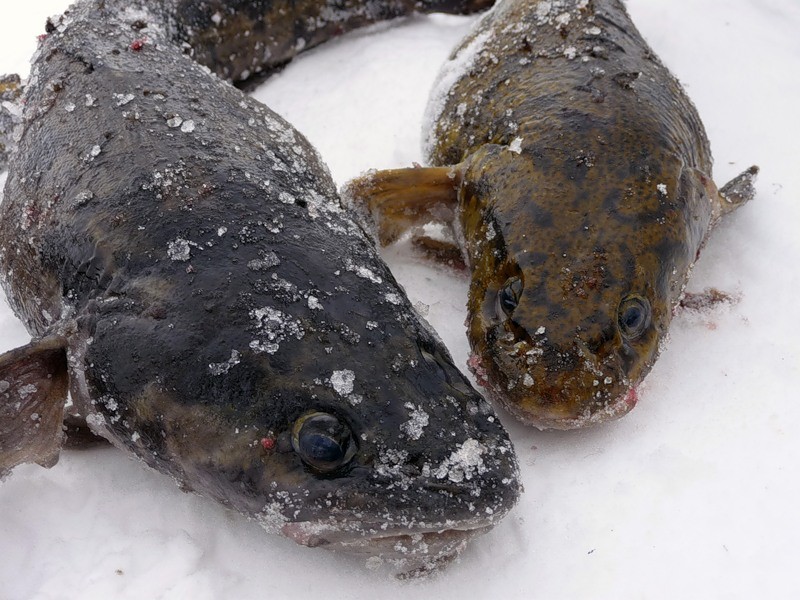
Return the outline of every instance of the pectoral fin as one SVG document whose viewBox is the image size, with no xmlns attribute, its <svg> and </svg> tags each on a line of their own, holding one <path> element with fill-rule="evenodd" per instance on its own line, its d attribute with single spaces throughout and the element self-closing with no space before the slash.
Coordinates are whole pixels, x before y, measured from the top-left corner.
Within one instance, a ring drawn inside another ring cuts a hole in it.
<svg viewBox="0 0 800 600">
<path fill-rule="evenodd" d="M 755 189 L 754 185 L 756 177 L 759 171 L 759 167 L 752 166 L 719 189 L 720 217 L 733 211 L 751 200 L 755 195 Z"/>
<path fill-rule="evenodd" d="M 458 167 L 420 167 L 370 172 L 347 183 L 341 193 L 345 201 L 362 214 L 366 212 L 376 226 L 378 241 L 384 246 L 393 242 L 410 228 L 432 222 L 451 224 L 454 217 L 461 177 Z"/>
<path fill-rule="evenodd" d="M 438 239 L 428 236 L 423 235 L 419 236 L 413 236 L 411 240 L 412 246 L 422 253 L 431 260 L 460 271 L 466 270 L 466 266 L 462 252 L 458 245 L 453 241 Z"/>
<path fill-rule="evenodd" d="M 0 477 L 6 476 L 17 464 L 33 462 L 50 468 L 57 462 L 63 439 L 62 425 L 68 388 L 68 370 L 66 352 L 66 339 L 54 335 L 0 355 Z"/>
</svg>

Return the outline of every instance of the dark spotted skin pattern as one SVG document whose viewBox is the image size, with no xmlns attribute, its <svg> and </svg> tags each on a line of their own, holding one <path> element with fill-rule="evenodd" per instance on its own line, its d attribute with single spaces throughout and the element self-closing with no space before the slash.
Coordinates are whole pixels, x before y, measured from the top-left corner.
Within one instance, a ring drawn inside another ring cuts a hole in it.
<svg viewBox="0 0 800 600">
<path fill-rule="evenodd" d="M 0 274 L 11 305 L 36 339 L 47 339 L 49 358 L 58 339 L 65 339 L 73 413 L 85 418 L 93 431 L 194 490 L 259 520 L 264 526 L 304 544 L 378 556 L 404 569 L 425 569 L 456 554 L 468 540 L 507 513 L 519 495 L 516 461 L 508 438 L 491 409 L 454 366 L 444 346 L 419 319 L 365 234 L 342 208 L 328 170 L 309 143 L 283 119 L 207 70 L 237 78 L 255 55 L 222 58 L 194 39 L 237 38 L 227 27 L 249 27 L 261 13 L 260 30 L 281 39 L 313 39 L 303 27 L 335 4 L 297 2 L 291 30 L 271 2 L 196 3 L 95 0 L 76 3 L 40 45 L 25 93 L 24 129 L 11 163 L 0 216 Z M 355 455 L 335 471 L 312 469 L 292 443 L 293 425 L 311 411 L 333 415 L 349 434 Z M 336 23 L 313 41 L 374 20 L 422 9 L 469 10 L 469 3 L 394 3 L 347 21 L 347 3 L 337 3 Z M 280 45 L 259 68 L 266 70 L 287 60 L 296 52 Z M 15 392 L 12 369 L 0 372 L 0 401 Z"/>
<path fill-rule="evenodd" d="M 711 155 L 704 128 L 694 107 L 680 85 L 645 43 L 619 0 L 558 1 L 506 0 L 485 16 L 453 56 L 442 81 L 457 80 L 432 100 L 435 123 L 429 142 L 429 160 L 432 165 L 455 165 L 458 199 L 457 220 L 472 275 L 468 305 L 468 334 L 474 353 L 470 365 L 494 398 L 520 419 L 542 428 L 576 428 L 623 415 L 636 404 L 636 386 L 653 366 L 693 263 L 710 228 L 719 215 L 750 197 L 724 198 L 711 181 Z M 637 335 L 627 337 L 620 324 L 625 314 L 631 300 L 649 305 L 649 320 Z M 513 277 L 522 281 L 515 306 L 504 312 L 497 295 Z M 750 183 L 754 170 L 742 176 Z"/>
</svg>

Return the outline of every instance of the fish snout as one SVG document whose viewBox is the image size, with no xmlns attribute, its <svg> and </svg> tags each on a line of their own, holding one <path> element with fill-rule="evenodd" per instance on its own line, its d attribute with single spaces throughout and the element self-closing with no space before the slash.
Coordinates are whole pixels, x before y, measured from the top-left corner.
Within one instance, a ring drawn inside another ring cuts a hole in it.
<svg viewBox="0 0 800 600">
<path fill-rule="evenodd" d="M 576 429 L 618 418 L 633 408 L 636 396 L 634 388 L 626 373 L 631 357 L 620 352 L 611 342 L 588 344 L 576 338 L 562 344 L 554 343 L 543 335 L 538 338 L 534 335 L 530 342 L 491 346 L 489 360 L 472 359 L 470 365 L 477 374 L 483 373 L 482 380 L 495 382 L 489 387 L 492 398 L 520 420 L 541 429 Z"/>
</svg>

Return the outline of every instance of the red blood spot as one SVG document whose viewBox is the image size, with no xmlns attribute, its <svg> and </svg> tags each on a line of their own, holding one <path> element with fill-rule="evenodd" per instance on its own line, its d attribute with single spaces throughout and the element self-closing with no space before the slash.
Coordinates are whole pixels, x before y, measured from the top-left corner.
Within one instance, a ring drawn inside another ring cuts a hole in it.
<svg viewBox="0 0 800 600">
<path fill-rule="evenodd" d="M 144 38 L 140 38 L 133 41 L 130 45 L 130 50 L 137 52 L 141 50 L 144 46 L 148 39 Z"/>
<path fill-rule="evenodd" d="M 635 407 L 638 401 L 638 396 L 635 388 L 630 388 L 625 397 L 625 403 L 631 408 Z"/>
<path fill-rule="evenodd" d="M 275 446 L 276 442 L 275 438 L 271 437 L 266 437 L 262 439 L 261 440 L 261 444 L 264 449 L 268 451 L 273 449 Z"/>
<path fill-rule="evenodd" d="M 48 34 L 41 34 L 37 36 L 37 40 L 40 42 L 43 42 L 48 36 Z"/>
<path fill-rule="evenodd" d="M 488 375 L 482 361 L 481 357 L 476 354 L 472 354 L 467 361 L 468 366 L 475 376 L 478 384 L 483 387 L 488 387 Z"/>
</svg>

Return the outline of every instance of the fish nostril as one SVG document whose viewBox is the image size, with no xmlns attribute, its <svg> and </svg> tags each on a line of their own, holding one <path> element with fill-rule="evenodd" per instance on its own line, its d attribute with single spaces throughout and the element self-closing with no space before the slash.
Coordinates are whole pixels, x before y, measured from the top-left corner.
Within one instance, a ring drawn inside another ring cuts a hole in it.
<svg viewBox="0 0 800 600">
<path fill-rule="evenodd" d="M 420 467 L 414 464 L 407 464 L 402 465 L 400 472 L 404 475 L 410 477 L 416 477 L 420 476 L 421 472 Z"/>
<path fill-rule="evenodd" d="M 464 377 L 447 361 L 441 355 L 438 351 L 434 353 L 420 347 L 420 353 L 425 363 L 430 366 L 441 380 L 446 383 L 448 387 L 454 391 L 456 396 L 473 396 L 475 392 Z"/>
</svg>

